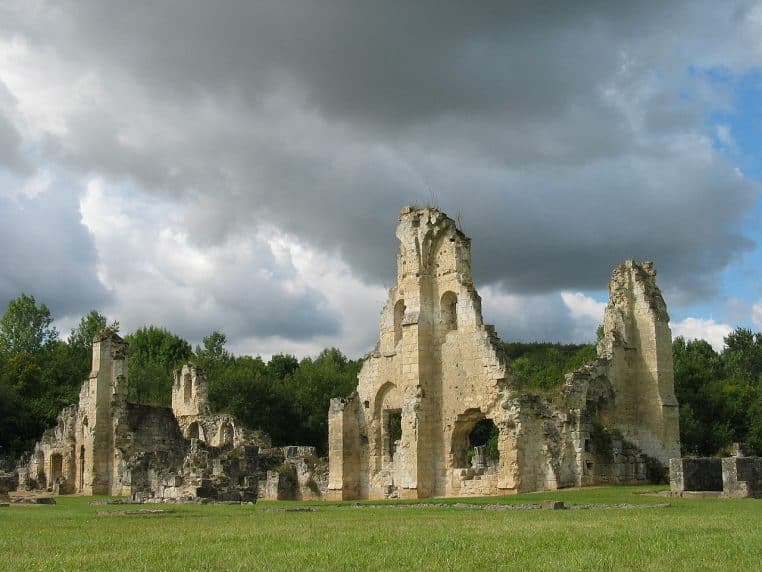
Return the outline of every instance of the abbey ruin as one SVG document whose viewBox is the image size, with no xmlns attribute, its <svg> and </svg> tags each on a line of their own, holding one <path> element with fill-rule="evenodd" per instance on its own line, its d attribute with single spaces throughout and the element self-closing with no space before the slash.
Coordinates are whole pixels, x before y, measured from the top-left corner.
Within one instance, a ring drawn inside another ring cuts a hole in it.
<svg viewBox="0 0 762 572">
<path fill-rule="evenodd" d="M 493 495 L 599 484 L 645 483 L 650 469 L 664 470 L 670 459 L 680 455 L 677 401 L 674 394 L 670 328 L 666 305 L 656 284 L 652 264 L 627 261 L 614 270 L 609 288 L 611 296 L 605 313 L 603 338 L 598 343 L 596 360 L 568 375 L 561 391 L 545 394 L 525 389 L 512 371 L 494 328 L 483 323 L 480 300 L 471 276 L 470 241 L 444 213 L 434 208 L 407 207 L 401 211 L 397 235 L 401 245 L 397 260 L 397 281 L 381 314 L 378 347 L 366 358 L 353 395 L 332 400 L 329 413 L 329 497 L 339 499 Z M 497 433 L 496 455 L 489 456 L 485 446 L 472 449 L 469 437 L 477 425 L 490 423 Z"/>
<path fill-rule="evenodd" d="M 64 409 L 59 415 L 57 426 L 46 432 L 36 446 L 28 465 L 19 471 L 19 485 L 28 489 L 46 489 L 58 494 L 113 495 L 130 497 L 136 500 L 188 500 L 199 499 L 247 502 L 262 498 L 318 498 L 326 480 L 310 460 L 316 456 L 314 447 L 272 447 L 268 435 L 243 428 L 232 415 L 211 413 L 207 395 L 207 382 L 203 370 L 189 363 L 174 372 L 171 401 L 172 408 L 134 404 L 127 401 L 126 343 L 114 332 L 106 330 L 93 341 L 92 372 L 81 388 L 78 404 Z"/>
<path fill-rule="evenodd" d="M 483 323 L 480 300 L 471 275 L 471 242 L 450 218 L 436 208 L 407 207 L 401 211 L 398 232 L 397 281 L 381 314 L 378 346 L 365 358 L 353 395 L 330 400 L 328 465 L 316 459 L 314 447 L 272 447 L 268 435 L 243 428 L 235 417 L 210 411 L 205 372 L 189 363 L 174 372 L 170 408 L 132 404 L 127 399 L 126 344 L 116 333 L 106 330 L 93 341 L 92 371 L 82 386 L 78 404 L 62 410 L 56 427 L 46 432 L 19 476 L 20 486 L 62 493 L 123 495 L 138 499 L 211 499 L 223 501 L 246 501 L 261 498 L 412 498 L 504 494 L 600 484 L 635 484 L 663 474 L 671 459 L 680 457 L 678 410 L 673 388 L 671 333 L 666 306 L 656 282 L 652 264 L 628 260 L 613 271 L 597 359 L 567 375 L 561 388 L 542 390 L 530 387 L 513 371 L 494 328 Z"/>
</svg>

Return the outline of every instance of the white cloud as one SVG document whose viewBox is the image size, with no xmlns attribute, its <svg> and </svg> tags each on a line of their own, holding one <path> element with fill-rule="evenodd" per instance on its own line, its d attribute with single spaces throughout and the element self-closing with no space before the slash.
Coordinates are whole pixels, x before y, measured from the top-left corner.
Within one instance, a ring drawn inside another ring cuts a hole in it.
<svg viewBox="0 0 762 572">
<path fill-rule="evenodd" d="M 754 325 L 761 329 L 762 329 L 762 300 L 759 300 L 753 305 L 752 310 L 752 321 Z"/>
<path fill-rule="evenodd" d="M 483 302 L 483 316 L 486 323 L 494 323 L 502 340 L 506 342 L 519 341 L 530 342 L 534 341 L 576 343 L 587 343 L 594 340 L 596 328 L 602 321 L 602 313 L 605 305 L 579 293 L 555 293 L 539 295 L 520 295 L 507 293 L 491 284 L 479 289 Z"/>
<path fill-rule="evenodd" d="M 574 339 L 586 341 L 591 341 L 595 339 L 596 331 L 599 325 L 603 323 L 603 319 L 606 303 L 597 300 L 580 292 L 573 292 L 565 291 L 560 294 L 564 304 L 568 310 L 571 317 L 574 322 Z"/>
<path fill-rule="evenodd" d="M 677 322 L 673 322 L 671 326 L 673 337 L 683 336 L 686 340 L 702 339 L 710 343 L 717 352 L 721 352 L 724 347 L 724 337 L 728 335 L 733 329 L 730 325 L 716 322 L 712 319 L 706 319 L 689 317 Z"/>
<path fill-rule="evenodd" d="M 603 316 L 606 306 L 606 302 L 600 302 L 591 297 L 587 296 L 580 292 L 570 292 L 566 291 L 561 293 L 561 298 L 568 309 L 572 317 L 576 320 L 583 320 L 600 324 L 603 320 Z"/>
<path fill-rule="evenodd" d="M 654 258 L 671 303 L 707 299 L 723 270 L 752 244 L 738 224 L 757 202 L 756 187 L 715 147 L 734 143 L 730 126 L 710 127 L 713 110 L 732 111 L 731 87 L 718 87 L 702 69 L 742 71 L 759 63 L 761 7 L 732 10 L 709 3 L 621 7 L 560 4 L 550 11 L 506 4 L 489 11 L 472 10 L 463 3 L 409 3 L 403 8 L 377 7 L 371 19 L 362 7 L 284 3 L 266 9 L 249 2 L 220 11 L 202 3 L 179 11 L 167 3 L 138 6 L 124 19 L 120 2 L 66 2 L 0 2 L 0 164 L 37 172 L 18 184 L 0 169 L 0 197 L 19 197 L 16 204 L 31 205 L 66 185 L 65 177 L 87 181 L 85 191 L 73 186 L 89 236 L 79 228 L 53 235 L 91 237 L 98 252 L 98 281 L 113 297 L 108 314 L 128 328 L 150 322 L 163 325 L 195 340 L 214 328 L 224 330 L 239 351 L 311 353 L 332 344 L 358 356 L 376 341 L 378 314 L 393 276 L 395 214 L 405 203 L 432 199 L 462 221 L 474 240 L 474 272 L 485 300 L 485 320 L 494 321 L 506 340 L 589 341 L 600 322 L 603 304 L 579 292 L 603 289 L 608 271 L 626 257 Z M 8 260 L 38 255 L 33 264 L 15 264 L 7 292 L 47 280 L 45 248 L 26 249 L 31 223 L 1 229 Z M 80 244 L 55 263 L 73 271 L 84 267 Z"/>
<path fill-rule="evenodd" d="M 110 186 L 97 178 L 89 182 L 81 204 L 82 220 L 93 236 L 98 256 L 98 275 L 104 286 L 112 293 L 113 303 L 104 309 L 106 314 L 120 321 L 125 332 L 147 324 L 165 326 L 195 343 L 215 328 L 225 332 L 231 341 L 260 336 L 279 336 L 295 340 L 303 344 L 319 336 L 335 335 L 338 330 L 336 316 L 325 303 L 324 296 L 310 284 L 302 281 L 297 288 L 289 287 L 290 283 L 301 279 L 292 262 L 276 254 L 270 246 L 269 236 L 262 232 L 232 236 L 224 244 L 203 248 L 193 244 L 183 226 L 183 210 L 173 204 L 140 194 L 129 188 Z M 261 353 L 257 347 L 248 347 L 246 353 Z"/>
<path fill-rule="evenodd" d="M 273 227 L 263 226 L 247 234 L 239 234 L 220 245 L 200 246 L 192 242 L 184 225 L 185 212 L 171 203 L 92 179 L 81 202 L 82 221 L 92 233 L 98 253 L 99 280 L 113 293 L 113 303 L 103 310 L 110 318 L 119 320 L 125 333 L 146 324 L 164 326 L 196 343 L 213 329 L 222 330 L 228 337 L 230 348 L 233 352 L 266 356 L 280 352 L 314 355 L 326 346 L 336 346 L 355 358 L 371 349 L 377 336 L 378 315 L 386 296 L 385 289 L 358 281 L 339 255 L 321 252 Z"/>
<path fill-rule="evenodd" d="M 716 132 L 716 136 L 719 142 L 725 147 L 733 151 L 737 151 L 738 148 L 734 138 L 731 132 L 730 125 L 718 124 L 715 127 Z"/>
</svg>

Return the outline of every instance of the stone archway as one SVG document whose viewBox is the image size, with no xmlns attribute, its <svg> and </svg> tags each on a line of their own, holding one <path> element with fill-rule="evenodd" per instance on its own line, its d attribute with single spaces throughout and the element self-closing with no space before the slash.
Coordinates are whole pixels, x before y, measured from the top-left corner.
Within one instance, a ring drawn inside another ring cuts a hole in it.
<svg viewBox="0 0 762 572">
<path fill-rule="evenodd" d="M 457 329 L 458 325 L 457 314 L 457 295 L 451 291 L 446 291 L 442 296 L 440 300 L 440 314 L 443 328 L 447 331 Z"/>
<path fill-rule="evenodd" d="M 78 475 L 77 492 L 81 492 L 84 487 L 85 459 L 85 446 L 80 444 L 78 454 L 79 452 Z"/>
<path fill-rule="evenodd" d="M 450 452 L 452 468 L 470 468 L 475 454 L 483 456 L 483 463 L 497 466 L 499 459 L 499 449 L 498 444 L 499 430 L 493 419 L 488 418 L 480 409 L 468 409 L 457 417 L 452 435 Z M 480 452 L 475 449 L 478 447 L 483 447 Z"/>
<path fill-rule="evenodd" d="M 198 422 L 194 420 L 188 427 L 186 431 L 186 439 L 196 439 L 203 442 L 204 438 L 203 432 Z"/>
<path fill-rule="evenodd" d="M 218 439 L 219 447 L 232 447 L 234 443 L 234 429 L 231 423 L 226 421 L 222 423 L 219 430 L 219 434 Z"/>
<path fill-rule="evenodd" d="M 57 480 L 63 476 L 63 454 L 56 452 L 51 455 L 50 462 L 50 478 L 49 487 L 55 484 Z"/>
<path fill-rule="evenodd" d="M 393 461 L 395 451 L 402 436 L 402 394 L 394 384 L 389 382 L 382 385 L 377 394 L 375 402 L 376 419 L 380 421 L 377 433 L 377 458 L 383 463 L 388 463 Z"/>
</svg>

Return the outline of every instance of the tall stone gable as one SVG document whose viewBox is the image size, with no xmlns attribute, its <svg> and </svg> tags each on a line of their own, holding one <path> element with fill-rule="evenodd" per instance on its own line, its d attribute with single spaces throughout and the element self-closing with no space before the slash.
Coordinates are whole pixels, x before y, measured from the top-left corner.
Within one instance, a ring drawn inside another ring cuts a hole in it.
<svg viewBox="0 0 762 572">
<path fill-rule="evenodd" d="M 666 304 L 655 281 L 656 273 L 651 262 L 640 265 L 630 259 L 613 271 L 609 287 L 610 297 L 604 316 L 604 335 L 598 345 L 598 354 L 609 363 L 608 377 L 614 393 L 613 406 L 603 414 L 602 421 L 618 429 L 627 440 L 635 444 L 645 453 L 666 465 L 670 458 L 680 457 L 678 405 L 674 392 L 672 341 Z"/>
<path fill-rule="evenodd" d="M 348 397 L 332 399 L 329 411 L 329 497 L 342 499 L 367 498 L 491 495 L 608 482 L 636 482 L 645 479 L 646 454 L 663 463 L 679 452 L 676 403 L 672 387 L 671 342 L 666 307 L 655 284 L 652 266 L 629 261 L 615 270 L 598 359 L 568 376 L 561 400 L 524 391 L 512 372 L 494 328 L 483 323 L 480 300 L 472 280 L 470 241 L 450 218 L 437 209 L 408 207 L 401 211 L 397 234 L 401 246 L 397 259 L 397 280 L 381 313 L 379 343 L 363 362 L 356 391 Z M 484 419 L 497 426 L 499 461 L 487 471 L 468 457 L 469 434 Z M 608 431 L 612 451 L 595 451 L 596 431 Z"/>
</svg>

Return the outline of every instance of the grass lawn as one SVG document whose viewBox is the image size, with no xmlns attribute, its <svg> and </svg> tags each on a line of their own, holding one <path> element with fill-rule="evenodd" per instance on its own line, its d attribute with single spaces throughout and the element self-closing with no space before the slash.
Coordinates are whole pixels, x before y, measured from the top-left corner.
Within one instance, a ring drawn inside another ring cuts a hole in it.
<svg viewBox="0 0 762 572">
<path fill-rule="evenodd" d="M 661 570 L 762 570 L 762 500 L 674 499 L 640 494 L 646 488 L 622 487 L 558 491 L 489 499 L 429 500 L 425 503 L 527 504 L 551 499 L 573 504 L 670 504 L 668 508 L 504 511 L 469 510 L 453 507 L 393 508 L 401 503 L 373 501 L 372 507 L 357 508 L 351 503 L 260 502 L 255 506 L 203 505 L 89 505 L 88 497 L 58 497 L 56 506 L 14 505 L 0 510 L 0 570 L 76 570 L 80 569 L 159 570 L 264 570 L 444 569 Z M 106 513 L 136 509 L 168 509 L 171 513 L 150 515 L 110 515 Z M 283 512 L 279 508 L 315 506 L 316 512 Z"/>
</svg>

